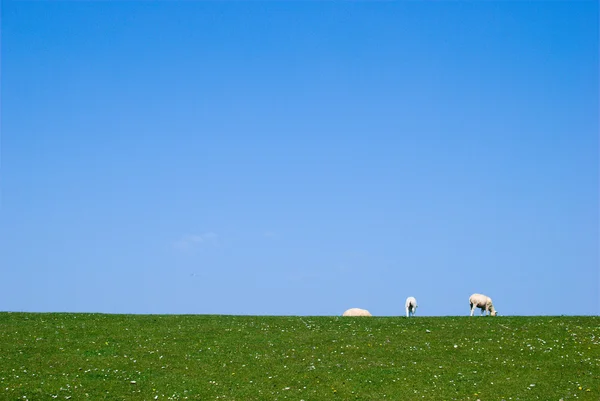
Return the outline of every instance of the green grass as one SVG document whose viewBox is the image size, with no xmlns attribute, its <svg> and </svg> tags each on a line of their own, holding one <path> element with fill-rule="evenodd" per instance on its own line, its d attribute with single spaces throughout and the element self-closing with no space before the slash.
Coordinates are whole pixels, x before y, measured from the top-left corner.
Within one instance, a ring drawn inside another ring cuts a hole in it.
<svg viewBox="0 0 600 401">
<path fill-rule="evenodd" d="M 352 318 L 332 317 L 219 316 L 207 315 L 124 315 L 0 313 L 0 400 L 83 400 L 152 400 L 156 399 L 237 400 L 483 400 L 600 400 L 600 317 L 419 317 L 408 319 L 401 317 Z"/>
</svg>

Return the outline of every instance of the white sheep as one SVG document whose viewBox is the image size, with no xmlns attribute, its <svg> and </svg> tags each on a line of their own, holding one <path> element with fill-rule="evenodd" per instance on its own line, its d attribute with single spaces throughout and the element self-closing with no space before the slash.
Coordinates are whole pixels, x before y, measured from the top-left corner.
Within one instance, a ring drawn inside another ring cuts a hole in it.
<svg viewBox="0 0 600 401">
<path fill-rule="evenodd" d="M 353 308 L 346 310 L 343 314 L 343 316 L 364 316 L 368 317 L 372 316 L 370 312 L 368 310 L 357 308 Z"/>
<path fill-rule="evenodd" d="M 481 315 L 484 315 L 484 311 L 487 315 L 496 316 L 497 312 L 494 307 L 491 298 L 482 294 L 476 294 L 471 295 L 469 299 L 470 307 L 470 316 L 474 315 L 475 308 L 481 308 Z"/>
<path fill-rule="evenodd" d="M 417 308 L 417 302 L 415 298 L 411 296 L 407 298 L 405 303 L 406 313 L 406 317 L 413 316 L 414 316 Z"/>
</svg>

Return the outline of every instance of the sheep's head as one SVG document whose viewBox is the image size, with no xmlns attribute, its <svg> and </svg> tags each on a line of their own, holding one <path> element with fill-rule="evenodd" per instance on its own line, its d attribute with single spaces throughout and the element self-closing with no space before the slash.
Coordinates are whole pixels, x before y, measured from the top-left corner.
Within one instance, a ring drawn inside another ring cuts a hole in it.
<svg viewBox="0 0 600 401">
<path fill-rule="evenodd" d="M 491 316 L 497 316 L 497 311 L 496 310 L 492 310 L 491 312 Z"/>
</svg>

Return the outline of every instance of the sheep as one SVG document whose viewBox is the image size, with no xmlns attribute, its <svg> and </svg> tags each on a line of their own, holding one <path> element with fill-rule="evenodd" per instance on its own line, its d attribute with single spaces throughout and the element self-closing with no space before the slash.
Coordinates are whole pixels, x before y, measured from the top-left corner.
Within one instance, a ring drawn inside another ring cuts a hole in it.
<svg viewBox="0 0 600 401">
<path fill-rule="evenodd" d="M 352 308 L 345 311 L 342 316 L 359 316 L 372 317 L 371 313 L 367 310 L 358 308 Z"/>
<path fill-rule="evenodd" d="M 481 308 L 481 315 L 484 315 L 484 311 L 487 315 L 496 316 L 497 312 L 494 307 L 491 298 L 487 296 L 480 294 L 475 293 L 471 295 L 469 299 L 470 307 L 470 316 L 474 315 L 475 308 Z"/>
<path fill-rule="evenodd" d="M 414 316 L 417 308 L 417 302 L 415 298 L 411 296 L 407 298 L 405 303 L 406 313 L 406 317 Z"/>
</svg>

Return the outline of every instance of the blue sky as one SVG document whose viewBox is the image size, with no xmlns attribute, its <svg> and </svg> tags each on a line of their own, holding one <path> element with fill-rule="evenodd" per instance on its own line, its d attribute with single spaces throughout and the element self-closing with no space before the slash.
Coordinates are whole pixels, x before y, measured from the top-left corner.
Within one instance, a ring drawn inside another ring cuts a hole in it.
<svg viewBox="0 0 600 401">
<path fill-rule="evenodd" d="M 401 315 L 407 295 L 418 298 L 420 315 L 468 315 L 468 296 L 477 291 L 492 297 L 500 315 L 599 314 L 599 49 L 598 3 L 593 1 L 469 2 L 24 2 L 2 1 L 1 108 L 0 311 L 289 315 L 339 315 L 349 307 L 363 307 L 380 316 Z"/>
</svg>

